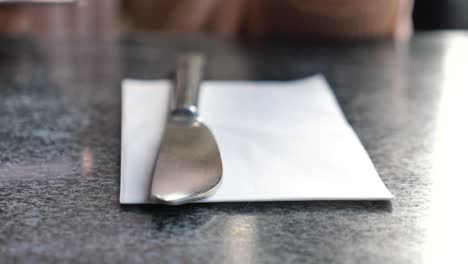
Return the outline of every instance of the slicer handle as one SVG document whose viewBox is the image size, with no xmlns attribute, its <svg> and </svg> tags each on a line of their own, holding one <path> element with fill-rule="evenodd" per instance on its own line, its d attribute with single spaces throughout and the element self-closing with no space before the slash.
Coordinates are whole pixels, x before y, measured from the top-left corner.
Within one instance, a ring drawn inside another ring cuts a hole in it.
<svg viewBox="0 0 468 264">
<path fill-rule="evenodd" d="M 172 98 L 171 111 L 173 115 L 182 115 L 196 118 L 198 115 L 198 100 L 200 84 L 203 78 L 205 59 L 202 54 L 194 53 L 190 53 L 186 54 L 178 55 L 176 62 L 176 74 L 174 90 Z"/>
</svg>

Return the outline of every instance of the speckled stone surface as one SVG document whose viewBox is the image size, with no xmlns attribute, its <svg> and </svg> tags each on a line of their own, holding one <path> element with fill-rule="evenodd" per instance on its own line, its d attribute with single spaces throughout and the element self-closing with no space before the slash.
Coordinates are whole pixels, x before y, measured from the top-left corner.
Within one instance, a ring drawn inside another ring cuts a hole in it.
<svg viewBox="0 0 468 264">
<path fill-rule="evenodd" d="M 454 259 L 463 255 L 463 241 L 456 238 L 466 234 L 463 197 L 456 192 L 465 181 L 463 177 L 453 177 L 441 167 L 436 171 L 438 145 L 444 139 L 440 132 L 440 114 L 445 106 L 441 102 L 452 79 L 456 85 L 468 81 L 466 74 L 456 74 L 468 68 L 468 35 L 462 32 L 419 34 L 409 43 L 376 42 L 347 44 L 296 44 L 285 42 L 273 42 L 262 44 L 238 44 L 206 38 L 163 36 L 129 36 L 115 41 L 43 40 L 0 36 L 0 263 L 243 263 L 418 263 Z M 120 206 L 118 202 L 120 159 L 120 82 L 122 78 L 139 78 L 148 79 L 165 77 L 171 72 L 173 58 L 178 51 L 194 50 L 206 52 L 210 61 L 208 77 L 214 79 L 290 79 L 322 72 L 330 83 L 345 113 L 370 155 L 382 179 L 396 197 L 393 202 L 299 202 L 265 203 L 202 204 L 177 207 L 154 206 Z M 457 174 L 467 176 L 466 166 L 455 166 Z"/>
</svg>

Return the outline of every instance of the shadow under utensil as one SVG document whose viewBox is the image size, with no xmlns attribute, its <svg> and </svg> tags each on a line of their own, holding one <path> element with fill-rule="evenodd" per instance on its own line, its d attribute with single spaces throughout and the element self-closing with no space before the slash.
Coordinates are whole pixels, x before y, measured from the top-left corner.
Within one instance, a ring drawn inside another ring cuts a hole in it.
<svg viewBox="0 0 468 264">
<path fill-rule="evenodd" d="M 293 211 L 305 209 L 307 210 L 322 211 L 351 210 L 355 211 L 368 212 L 378 211 L 381 212 L 393 212 L 392 203 L 389 201 L 278 201 L 274 202 L 233 202 L 211 203 L 203 203 L 187 204 L 176 206 L 157 204 L 146 204 L 134 205 L 124 204 L 120 205 L 121 211 L 132 212 L 142 214 L 150 214 L 155 216 L 159 216 L 180 214 L 187 214 L 199 210 L 209 210 L 215 213 L 228 213 L 232 214 L 245 213 L 270 213 L 276 210 L 284 210 Z"/>
<path fill-rule="evenodd" d="M 121 211 L 138 215 L 145 215 L 151 218 L 151 227 L 148 231 L 154 239 L 164 238 L 178 240 L 189 239 L 195 237 L 215 237 L 217 233 L 226 235 L 226 231 L 238 228 L 257 229 L 264 224 L 269 225 L 273 222 L 287 229 L 291 221 L 299 221 L 306 218 L 308 223 L 321 223 L 325 221 L 336 221 L 340 219 L 348 219 L 352 222 L 373 215 L 387 214 L 392 212 L 392 204 L 388 201 L 297 201 L 293 202 L 246 202 L 224 203 L 210 203 L 190 204 L 175 206 L 153 204 L 135 205 L 120 205 Z M 341 225 L 345 222 L 338 223 L 334 225 Z"/>
</svg>

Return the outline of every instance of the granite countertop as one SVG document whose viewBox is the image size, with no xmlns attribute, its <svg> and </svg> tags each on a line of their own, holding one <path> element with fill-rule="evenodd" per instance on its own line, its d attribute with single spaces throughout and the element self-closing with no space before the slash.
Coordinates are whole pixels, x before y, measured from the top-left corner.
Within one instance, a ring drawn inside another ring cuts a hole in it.
<svg viewBox="0 0 468 264">
<path fill-rule="evenodd" d="M 30 262 L 167 263 L 291 263 L 390 263 L 453 262 L 464 255 L 464 240 L 467 236 L 464 190 L 467 185 L 465 160 L 467 143 L 466 106 L 468 75 L 468 34 L 463 32 L 418 33 L 409 43 L 382 41 L 349 44 L 272 42 L 260 44 L 235 43 L 200 37 L 130 35 L 119 39 L 95 41 L 37 39 L 3 35 L 0 41 L 0 263 Z M 165 77 L 169 74 L 176 53 L 189 50 L 206 52 L 210 61 L 208 79 L 293 79 L 321 72 L 326 76 L 347 118 L 363 143 L 383 180 L 395 197 L 392 202 L 282 202 L 184 205 L 179 207 L 119 205 L 121 78 L 151 79 Z"/>
</svg>

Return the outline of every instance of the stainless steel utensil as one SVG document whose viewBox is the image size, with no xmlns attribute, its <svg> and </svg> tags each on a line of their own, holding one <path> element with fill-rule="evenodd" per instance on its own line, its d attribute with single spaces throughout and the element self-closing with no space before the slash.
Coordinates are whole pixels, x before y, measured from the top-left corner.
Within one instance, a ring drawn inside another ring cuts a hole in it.
<svg viewBox="0 0 468 264">
<path fill-rule="evenodd" d="M 197 54 L 188 54 L 178 57 L 176 68 L 176 81 L 173 95 L 171 99 L 171 113 L 166 126 L 155 167 L 151 189 L 151 198 L 160 203 L 176 205 L 193 201 L 206 197 L 213 193 L 220 184 L 222 177 L 222 166 L 221 157 L 215 139 L 210 131 L 198 117 L 198 100 L 199 86 L 202 79 L 204 64 L 204 56 Z"/>
</svg>

